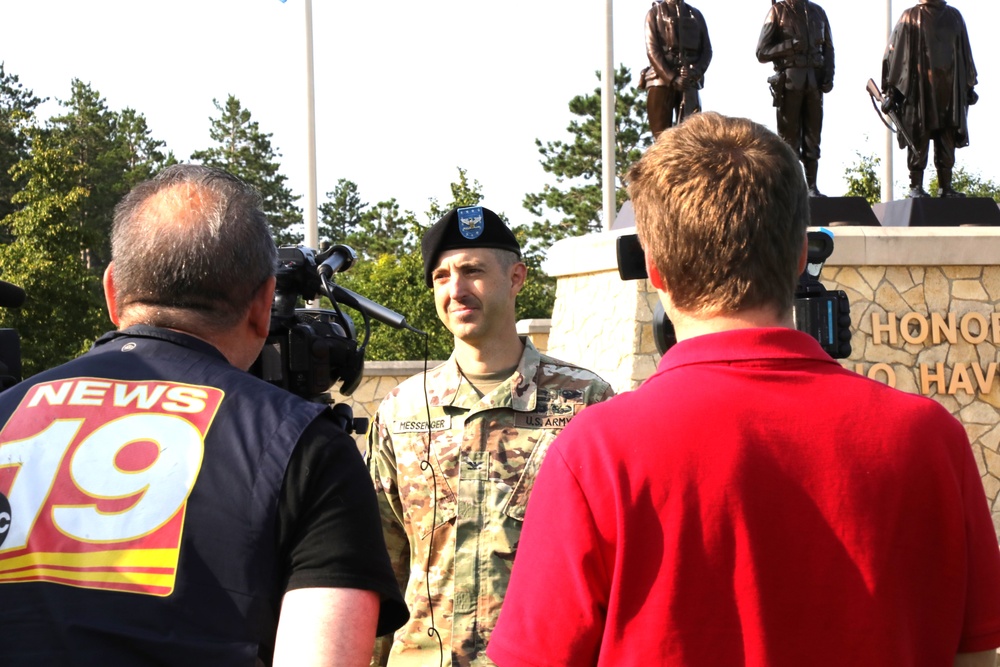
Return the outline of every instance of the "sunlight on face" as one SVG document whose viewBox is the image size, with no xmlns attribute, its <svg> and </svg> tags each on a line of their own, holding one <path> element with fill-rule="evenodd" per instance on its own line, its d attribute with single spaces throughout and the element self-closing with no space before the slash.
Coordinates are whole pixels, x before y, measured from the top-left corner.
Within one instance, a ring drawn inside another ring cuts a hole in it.
<svg viewBox="0 0 1000 667">
<path fill-rule="evenodd" d="M 432 274 L 432 280 L 437 314 L 448 330 L 458 339 L 473 345 L 487 344 L 493 337 L 515 328 L 515 298 L 521 284 L 515 278 L 517 263 L 507 267 L 498 257 L 498 251 L 488 248 L 468 248 L 443 252 Z"/>
</svg>

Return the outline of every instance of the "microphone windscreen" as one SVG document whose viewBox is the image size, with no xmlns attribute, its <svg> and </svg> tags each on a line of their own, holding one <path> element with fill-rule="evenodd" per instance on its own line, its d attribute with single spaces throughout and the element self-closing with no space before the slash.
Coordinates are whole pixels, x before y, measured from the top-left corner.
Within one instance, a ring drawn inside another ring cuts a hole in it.
<svg viewBox="0 0 1000 667">
<path fill-rule="evenodd" d="M 21 288 L 8 282 L 0 281 L 0 307 L 13 308 L 18 308 L 24 303 L 26 296 L 26 292 Z"/>
</svg>

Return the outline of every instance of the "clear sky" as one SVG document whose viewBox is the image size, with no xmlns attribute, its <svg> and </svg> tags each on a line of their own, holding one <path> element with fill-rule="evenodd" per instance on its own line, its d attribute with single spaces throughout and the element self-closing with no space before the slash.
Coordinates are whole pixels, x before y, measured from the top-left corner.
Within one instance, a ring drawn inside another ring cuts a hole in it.
<svg viewBox="0 0 1000 667">
<path fill-rule="evenodd" d="M 313 0 L 319 200 L 343 177 L 356 181 L 365 202 L 393 197 L 422 218 L 430 196 L 446 202 L 459 165 L 482 183 L 487 206 L 506 213 L 515 224 L 533 219 L 521 206 L 522 196 L 547 182 L 534 141 L 566 138 L 569 98 L 599 86 L 595 74 L 603 62 L 604 0 L 509 0 L 501 3 L 470 0 Z M 282 170 L 297 195 L 306 191 L 304 0 L 0 0 L 0 61 L 37 95 L 59 100 L 68 97 L 72 77 L 91 83 L 113 109 L 134 108 L 146 116 L 153 134 L 184 161 L 196 150 L 209 146 L 209 117 L 216 114 L 211 100 L 236 95 L 282 154 Z M 879 78 L 886 37 L 886 4 L 880 0 L 826 0 L 836 51 L 835 89 L 826 99 L 819 186 L 828 195 L 844 194 L 843 170 L 856 160 L 856 153 L 883 153 L 886 137 L 864 90 L 868 77 Z M 715 54 L 702 95 L 703 107 L 775 126 L 766 80 L 772 70 L 754 59 L 754 49 L 769 2 L 745 0 L 701 0 L 693 4 L 705 14 Z M 970 112 L 971 146 L 958 152 L 958 165 L 1000 181 L 1000 115 L 1000 8 L 993 0 L 956 0 L 953 4 L 965 16 L 980 77 L 980 102 Z M 635 76 L 646 63 L 642 27 L 650 0 L 614 0 L 615 62 L 627 65 Z M 897 198 L 906 179 L 904 151 L 896 150 Z M 893 2 L 893 22 L 911 2 Z M 44 119 L 58 111 L 54 101 L 42 109 Z"/>
</svg>

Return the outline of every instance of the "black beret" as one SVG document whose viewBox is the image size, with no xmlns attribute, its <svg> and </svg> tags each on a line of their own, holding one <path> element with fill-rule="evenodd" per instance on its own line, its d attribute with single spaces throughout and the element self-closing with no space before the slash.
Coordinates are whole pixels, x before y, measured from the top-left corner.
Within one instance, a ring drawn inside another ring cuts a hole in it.
<svg viewBox="0 0 1000 667">
<path fill-rule="evenodd" d="M 440 219 L 424 234 L 421 244 L 425 282 L 428 287 L 432 286 L 431 274 L 441 253 L 447 250 L 479 247 L 494 248 L 512 251 L 520 257 L 520 247 L 513 233 L 498 215 L 486 208 L 478 206 L 452 209 Z"/>
</svg>

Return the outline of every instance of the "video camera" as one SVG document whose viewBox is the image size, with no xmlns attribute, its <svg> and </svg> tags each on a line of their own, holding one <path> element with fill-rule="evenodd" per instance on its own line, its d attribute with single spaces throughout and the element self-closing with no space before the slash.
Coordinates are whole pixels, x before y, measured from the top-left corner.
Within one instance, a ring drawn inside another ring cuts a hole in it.
<svg viewBox="0 0 1000 667">
<path fill-rule="evenodd" d="M 808 232 L 808 255 L 806 268 L 800 277 L 793 306 L 793 319 L 795 328 L 814 337 L 831 357 L 841 359 L 849 357 L 851 353 L 851 327 L 849 299 L 843 290 L 830 291 L 818 280 L 823 266 L 832 253 L 834 246 L 832 233 L 823 229 Z M 619 236 L 616 247 L 619 273 L 622 280 L 647 279 L 644 252 L 636 234 Z M 658 351 L 662 354 L 677 342 L 673 327 L 661 304 L 657 302 L 654 313 L 654 338 Z"/>
<path fill-rule="evenodd" d="M 793 319 L 796 329 L 806 333 L 817 339 L 823 349 L 835 359 L 848 358 L 852 352 L 851 343 L 852 336 L 849 298 L 843 290 L 829 291 L 819 280 L 823 266 L 834 250 L 833 233 L 824 228 L 818 231 L 807 232 L 808 248 L 807 265 L 800 277 L 793 305 Z"/>
<path fill-rule="evenodd" d="M 21 380 L 22 366 L 20 339 L 16 330 L 7 328 L 8 329 L 0 329 L 0 391 L 7 389 Z M 10 283 L 0 281 L 0 307 L 9 308 L 19 308 L 25 300 L 26 296 L 23 289 Z"/>
<path fill-rule="evenodd" d="M 362 379 L 365 352 L 370 335 L 370 320 L 375 319 L 395 328 L 404 328 L 414 331 L 401 315 L 333 282 L 333 274 L 348 270 L 356 260 L 355 252 L 346 245 L 335 245 L 319 253 L 305 246 L 283 246 L 278 249 L 275 296 L 272 307 L 269 334 L 261 353 L 250 369 L 255 376 L 311 401 L 334 403 L 329 391 L 336 382 L 341 381 L 340 394 L 351 395 Z M 363 432 L 367 427 L 366 420 L 354 420 L 347 405 L 338 405 L 348 432 Z M 363 315 L 365 335 L 360 345 L 353 320 L 341 309 L 341 305 L 357 310 Z M 312 301 L 323 295 L 331 301 L 332 309 L 298 308 L 299 299 Z"/>
</svg>

